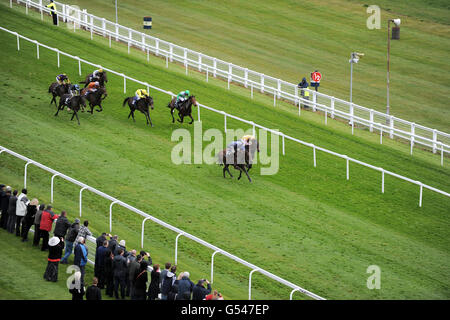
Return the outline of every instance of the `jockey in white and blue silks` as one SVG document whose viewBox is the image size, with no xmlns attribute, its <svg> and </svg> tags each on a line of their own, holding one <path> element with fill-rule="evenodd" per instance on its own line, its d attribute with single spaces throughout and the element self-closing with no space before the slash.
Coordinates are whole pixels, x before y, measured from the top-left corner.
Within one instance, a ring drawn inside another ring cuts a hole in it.
<svg viewBox="0 0 450 320">
<path fill-rule="evenodd" d="M 248 143 L 247 144 L 244 140 L 240 139 L 241 140 L 234 141 L 228 144 L 226 149 L 227 151 L 227 155 L 233 154 L 235 152 L 235 148 L 238 151 L 245 151 L 245 147 Z"/>
</svg>

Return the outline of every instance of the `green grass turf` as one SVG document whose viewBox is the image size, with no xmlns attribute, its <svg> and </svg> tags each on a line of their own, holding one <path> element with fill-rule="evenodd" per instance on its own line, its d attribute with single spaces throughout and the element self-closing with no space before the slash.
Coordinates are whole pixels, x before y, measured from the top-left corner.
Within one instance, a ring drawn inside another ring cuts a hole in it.
<svg viewBox="0 0 450 320">
<path fill-rule="evenodd" d="M 167 107 L 168 96 L 153 92 L 156 108 L 151 114 L 156 127 L 149 129 L 140 114 L 135 124 L 126 119 L 128 112 L 120 106 L 123 99 L 123 79 L 111 76 L 104 113 L 81 114 L 81 126 L 69 121 L 69 115 L 65 112 L 53 118 L 54 108 L 49 106 L 48 86 L 58 72 L 64 71 L 73 79 L 79 79 L 77 62 L 61 58 L 62 69 L 57 70 L 55 53 L 42 50 L 37 61 L 35 45 L 21 41 L 21 51 L 17 53 L 15 37 L 1 31 L 0 38 L 3 44 L 0 92 L 0 126 L 1 144 L 101 190 L 305 288 L 330 299 L 447 299 L 450 295 L 448 277 L 448 217 L 449 199 L 425 190 L 423 208 L 418 208 L 418 187 L 387 176 L 385 194 L 380 193 L 380 174 L 352 164 L 350 168 L 350 181 L 345 181 L 345 161 L 318 152 L 318 168 L 312 167 L 312 150 L 289 142 L 277 176 L 259 176 L 259 164 L 252 172 L 254 183 L 222 178 L 220 167 L 205 165 L 172 165 L 169 155 L 175 143 L 170 141 L 172 130 L 181 127 L 193 130 L 192 126 L 171 124 Z M 36 15 L 27 17 L 17 9 L 0 11 L 1 25 L 47 44 L 172 91 L 188 87 L 203 103 L 317 144 L 448 191 L 449 172 L 434 155 L 418 150 L 412 158 L 407 147 L 390 140 L 379 146 L 378 137 L 360 130 L 353 137 L 346 126 L 336 123 L 325 126 L 315 116 L 304 113 L 300 119 L 284 105 L 275 108 L 263 100 L 245 98 L 238 87 L 227 92 L 222 82 L 206 82 L 197 75 L 185 78 L 182 68 L 163 68 L 164 63 L 155 58 L 148 65 L 138 50 L 127 55 L 123 46 L 115 45 L 113 50 L 108 48 L 105 39 L 88 40 L 89 34 L 51 27 L 48 22 L 42 23 Z M 218 255 L 215 261 L 215 286 L 228 298 L 247 299 L 249 270 Z M 179 269 L 190 271 L 193 279 L 209 277 L 211 251 L 181 238 L 179 246 Z M 158 263 L 173 261 L 174 235 L 147 222 L 145 247 Z M 126 210 L 114 207 L 113 230 L 133 248 L 139 248 L 141 219 Z M 91 221 L 92 229 L 97 233 L 108 229 L 109 203 L 85 192 L 83 196 L 83 216 Z M 58 210 L 67 210 L 71 219 L 77 216 L 79 189 L 56 178 L 55 204 Z M 288 299 L 290 290 L 255 273 L 252 298 Z M 18 188 L 23 184 L 23 163 L 3 154 L 0 158 L 0 180 Z M 29 193 L 44 202 L 49 202 L 50 175 L 29 166 Z M 368 290 L 366 268 L 374 263 L 382 269 L 382 290 Z M 202 111 L 203 128 L 223 128 L 223 117 Z M 228 128 L 239 128 L 241 123 L 229 121 Z M 128 84 L 128 96 L 138 87 Z M 83 74 L 92 70 L 83 65 Z"/>
<path fill-rule="evenodd" d="M 447 132 L 450 131 L 449 121 L 450 117 L 448 105 L 450 67 L 448 61 L 450 45 L 449 9 L 448 1 L 389 1 L 381 0 L 370 2 L 364 0 L 298 1 L 287 0 L 243 1 L 158 0 L 145 2 L 135 0 L 119 1 L 118 15 L 120 24 L 142 31 L 143 16 L 153 16 L 153 28 L 148 33 L 157 37 L 229 62 L 291 82 L 296 83 L 316 69 L 320 70 L 323 75 L 320 91 L 349 101 L 350 66 L 348 62 L 351 51 L 365 52 L 364 58 L 354 67 L 353 82 L 353 102 L 386 113 L 387 19 L 401 17 L 401 41 L 391 41 L 390 113 L 398 117 Z M 114 1 L 96 0 L 61 0 L 63 2 L 85 8 L 91 13 L 115 21 Z M 369 30 L 365 24 L 370 15 L 366 13 L 367 5 L 379 5 L 381 9 L 381 29 Z"/>
</svg>

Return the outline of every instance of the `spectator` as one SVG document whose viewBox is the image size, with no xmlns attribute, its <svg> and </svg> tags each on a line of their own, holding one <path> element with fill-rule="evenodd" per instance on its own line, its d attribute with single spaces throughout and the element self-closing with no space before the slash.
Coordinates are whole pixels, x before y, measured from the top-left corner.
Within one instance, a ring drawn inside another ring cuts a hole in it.
<svg viewBox="0 0 450 320">
<path fill-rule="evenodd" d="M 193 291 L 192 300 L 204 300 L 207 295 L 211 293 L 211 286 L 208 280 L 204 279 L 200 280 L 199 280 L 197 284 L 194 286 Z M 204 287 L 205 282 L 207 284 L 207 288 Z"/>
<path fill-rule="evenodd" d="M 9 214 L 8 215 L 9 200 L 11 196 L 11 187 L 7 186 L 3 192 L 2 190 L 3 193 L 1 197 L 0 209 L 2 214 L 1 217 L 0 221 L 0 225 L 3 229 L 7 230 L 7 225 Z"/>
<path fill-rule="evenodd" d="M 85 293 L 84 286 L 82 286 L 81 281 L 81 273 L 80 271 L 76 271 L 74 274 L 74 279 L 71 284 L 69 288 L 69 291 L 72 295 L 72 300 L 83 300 L 83 297 Z"/>
<path fill-rule="evenodd" d="M 155 300 L 157 299 L 160 292 L 160 279 L 161 271 L 159 265 L 160 264 L 153 265 L 153 269 L 151 273 L 151 280 L 148 291 L 148 299 L 151 300 Z"/>
<path fill-rule="evenodd" d="M 133 298 L 131 299 L 138 300 L 146 300 L 146 296 L 148 277 L 148 262 L 144 260 L 142 260 L 140 264 L 140 267 L 138 273 L 134 279 L 134 289 Z"/>
<path fill-rule="evenodd" d="M 117 254 L 118 252 L 118 254 L 114 256 L 113 263 L 114 290 L 115 298 L 119 300 L 119 295 L 118 293 L 119 287 L 120 285 L 121 295 L 121 299 L 125 299 L 126 274 L 127 272 L 127 264 L 126 260 L 123 255 L 124 255 L 124 253 L 123 249 L 119 248 Z"/>
<path fill-rule="evenodd" d="M 61 214 L 57 220 L 55 224 L 54 234 L 55 236 L 65 238 L 66 236 L 67 231 L 71 225 L 71 224 L 67 218 L 67 214 L 66 211 L 62 211 Z"/>
<path fill-rule="evenodd" d="M 106 294 L 111 297 L 113 297 L 114 286 L 113 267 L 113 262 L 114 256 L 112 253 L 110 248 L 108 247 L 106 253 L 105 251 L 104 264 L 104 272 L 106 288 Z"/>
<path fill-rule="evenodd" d="M 224 300 L 221 294 L 216 290 L 215 289 L 213 293 L 206 296 L 205 300 Z"/>
<path fill-rule="evenodd" d="M 142 256 L 140 255 L 139 254 L 136 258 L 136 250 L 132 250 L 128 256 L 127 259 L 127 266 L 128 264 L 127 273 L 127 295 L 131 296 L 131 299 L 134 300 L 134 282 L 140 268 L 140 264 L 142 260 Z"/>
<path fill-rule="evenodd" d="M 309 86 L 309 85 L 305 77 L 304 77 L 300 83 L 298 85 L 299 88 L 301 88 L 301 92 L 300 93 L 302 97 L 302 98 L 310 100 L 309 99 L 309 91 L 303 89 L 307 89 Z M 307 107 L 308 107 L 308 105 L 304 105 Z"/>
<path fill-rule="evenodd" d="M 88 220 L 85 220 L 80 228 L 78 234 L 77 239 L 75 242 L 75 246 L 78 243 L 80 238 L 86 239 L 88 235 L 89 236 L 92 236 L 92 234 L 88 227 L 89 223 Z"/>
<path fill-rule="evenodd" d="M 168 271 L 170 271 L 171 265 L 171 263 L 170 262 L 166 262 L 165 267 L 165 269 L 161 271 L 160 280 L 160 288 L 162 288 L 163 282 Z"/>
<path fill-rule="evenodd" d="M 98 287 L 103 290 L 105 283 L 105 257 L 108 250 L 108 246 L 109 242 L 105 239 L 103 243 L 103 245 L 96 249 L 94 272 L 98 280 Z"/>
<path fill-rule="evenodd" d="M 40 224 L 42 213 L 45 207 L 45 204 L 41 204 L 39 207 L 37 212 L 35 216 L 34 223 L 34 228 L 35 232 L 34 233 L 33 246 L 39 246 L 39 244 L 41 236 L 40 228 Z"/>
<path fill-rule="evenodd" d="M 108 239 L 105 237 L 109 236 L 111 238 L 112 236 L 111 235 L 104 232 L 103 232 L 101 236 L 99 236 L 96 240 L 96 248 L 98 248 L 102 246 L 103 246 L 104 241 Z"/>
<path fill-rule="evenodd" d="M 191 296 L 193 289 L 195 285 L 194 284 L 189 278 L 190 274 L 186 271 L 187 272 L 183 272 L 181 279 L 179 279 L 178 284 L 178 289 L 177 300 L 191 300 Z"/>
<path fill-rule="evenodd" d="M 125 244 L 126 244 L 125 240 L 121 240 L 117 246 L 116 246 L 115 250 L 114 255 L 117 255 L 118 254 L 118 250 L 121 249 L 123 250 L 123 256 L 126 257 L 130 254 L 126 251 L 126 247 Z"/>
<path fill-rule="evenodd" d="M 171 266 L 170 270 L 168 271 L 167 272 L 164 278 L 161 288 L 161 300 L 169 300 L 169 294 L 172 298 L 173 296 L 172 294 L 174 290 L 174 286 L 176 279 L 176 266 Z"/>
<path fill-rule="evenodd" d="M 149 266 L 153 265 L 152 264 L 152 259 L 150 255 L 151 254 L 145 251 L 141 250 L 140 252 L 140 256 L 141 255 L 143 260 L 145 260 L 145 257 L 147 257 L 147 261 Z"/>
<path fill-rule="evenodd" d="M 21 235 L 20 228 L 22 220 L 24 217 L 26 213 L 27 209 L 27 207 L 30 201 L 27 197 L 27 190 L 24 188 L 21 193 L 17 198 L 16 209 L 16 236 L 20 236 Z"/>
<path fill-rule="evenodd" d="M 59 238 L 55 236 L 50 239 L 48 243 L 49 247 L 48 262 L 46 270 L 44 274 L 44 278 L 48 281 L 57 282 L 58 276 L 58 268 L 59 262 L 61 258 L 64 246 L 64 242 L 63 238 Z"/>
<path fill-rule="evenodd" d="M 93 279 L 93 284 L 87 288 L 86 293 L 86 300 L 102 300 L 101 294 L 101 290 L 100 289 L 97 285 L 98 284 L 98 280 L 95 276 Z"/>
<path fill-rule="evenodd" d="M 43 240 L 43 242 L 41 250 L 43 251 L 48 250 L 49 233 L 52 229 L 53 221 L 58 218 L 58 215 L 54 214 L 53 210 L 52 212 L 53 207 L 49 204 L 47 207 L 42 213 L 40 225 L 40 232 L 42 236 Z"/>
<path fill-rule="evenodd" d="M 109 242 L 109 246 L 108 248 L 112 251 L 110 252 L 114 255 L 116 251 L 116 247 L 118 244 L 117 240 L 118 238 L 117 234 L 116 236 L 115 234 Z"/>
<path fill-rule="evenodd" d="M 37 212 L 39 203 L 37 199 L 35 198 L 27 205 L 26 214 L 22 222 L 22 231 L 21 233 L 23 242 L 28 241 L 28 234 L 30 229 L 33 224 L 35 216 Z"/>
<path fill-rule="evenodd" d="M 88 249 L 85 244 L 85 239 L 82 237 L 78 237 L 78 241 L 79 241 L 75 248 L 74 253 L 74 265 L 76 265 L 80 268 L 81 276 L 81 285 L 84 286 L 85 267 L 86 267 L 88 255 Z"/>
<path fill-rule="evenodd" d="M 66 243 L 65 252 L 64 256 L 61 261 L 61 264 L 66 264 L 68 263 L 68 259 L 72 252 L 74 243 L 76 238 L 77 238 L 80 226 L 79 225 L 80 220 L 77 217 L 74 222 L 69 229 L 66 239 Z"/>
<path fill-rule="evenodd" d="M 8 214 L 7 231 L 11 233 L 15 233 L 14 232 L 16 221 L 16 209 L 17 197 L 18 191 L 14 190 L 12 195 L 9 200 L 8 210 Z"/>
</svg>

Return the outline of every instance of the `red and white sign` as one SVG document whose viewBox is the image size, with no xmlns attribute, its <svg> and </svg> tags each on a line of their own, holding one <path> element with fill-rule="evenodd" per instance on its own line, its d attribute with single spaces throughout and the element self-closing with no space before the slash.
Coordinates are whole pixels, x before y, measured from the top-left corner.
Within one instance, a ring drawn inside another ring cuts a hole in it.
<svg viewBox="0 0 450 320">
<path fill-rule="evenodd" d="M 321 73 L 319 72 L 314 72 L 312 73 L 311 74 L 311 78 L 312 82 L 320 82 L 320 81 L 322 77 Z"/>
</svg>

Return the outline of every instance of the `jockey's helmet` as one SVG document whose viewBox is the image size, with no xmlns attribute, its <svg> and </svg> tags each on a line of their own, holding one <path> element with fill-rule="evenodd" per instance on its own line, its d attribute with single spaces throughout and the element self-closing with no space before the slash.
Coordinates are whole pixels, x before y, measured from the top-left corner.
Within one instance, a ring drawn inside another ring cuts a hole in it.
<svg viewBox="0 0 450 320">
<path fill-rule="evenodd" d="M 188 95 L 190 95 L 190 91 L 188 90 L 185 91 L 186 95 L 190 96 Z"/>
</svg>

